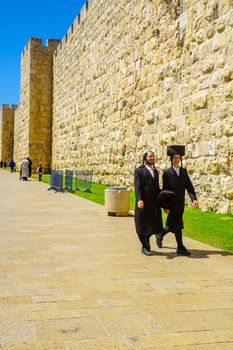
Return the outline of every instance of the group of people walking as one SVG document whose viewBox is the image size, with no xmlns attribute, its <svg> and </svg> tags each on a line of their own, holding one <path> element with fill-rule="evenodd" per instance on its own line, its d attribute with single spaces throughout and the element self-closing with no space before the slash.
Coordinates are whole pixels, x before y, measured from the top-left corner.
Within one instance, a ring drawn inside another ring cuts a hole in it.
<svg viewBox="0 0 233 350">
<path fill-rule="evenodd" d="M 16 171 L 16 164 L 12 158 L 9 163 L 9 166 L 11 170 L 10 170 L 12 173 Z M 0 167 L 2 170 L 3 166 L 5 170 L 6 169 L 8 164 L 7 161 L 4 161 L 0 160 Z"/>
<path fill-rule="evenodd" d="M 21 163 L 20 166 L 20 180 L 27 181 L 30 176 L 31 178 L 32 170 L 32 162 L 30 158 L 29 157 L 25 157 Z M 38 180 L 41 181 L 43 172 L 42 164 L 39 164 L 36 172 L 38 175 Z M 10 171 L 12 173 L 16 171 L 16 164 L 14 160 L 12 158 L 9 163 Z M 4 166 L 4 169 L 6 169 L 8 164 L 7 161 L 4 161 L 0 160 L 0 166 L 1 170 Z"/>
<path fill-rule="evenodd" d="M 2 168 L 6 169 L 7 165 L 7 161 L 4 161 L 0 160 L 0 166 L 1 170 Z"/>
<path fill-rule="evenodd" d="M 183 217 L 185 202 L 185 191 L 186 189 L 195 208 L 199 206 L 194 188 L 188 174 L 187 169 L 183 168 L 182 163 L 182 158 L 185 154 L 185 147 L 180 145 L 167 146 L 167 154 L 170 158 L 171 162 L 171 167 L 163 171 L 163 184 L 161 189 L 159 185 L 159 175 L 155 165 L 155 153 L 151 150 L 146 150 L 143 154 L 143 162 L 135 171 L 134 176 L 135 194 L 136 198 L 135 213 L 135 224 L 137 234 L 142 246 L 141 252 L 148 256 L 153 255 L 150 244 L 150 237 L 156 234 L 156 244 L 161 249 L 164 236 L 169 232 L 174 233 L 177 244 L 177 255 L 189 256 L 190 252 L 186 248 L 183 243 L 182 231 L 184 227 L 183 222 Z M 32 169 L 32 162 L 30 158 L 26 156 L 21 163 L 20 170 L 20 179 L 27 181 L 28 177 L 31 177 Z M 41 181 L 43 172 L 42 166 L 40 163 L 37 169 L 39 181 Z M 166 224 L 163 226 L 161 207 L 167 215 Z M 10 163 L 11 170 L 15 168 L 15 162 L 12 160 Z M 3 162 L 0 160 L 0 166 L 3 167 Z"/>
<path fill-rule="evenodd" d="M 27 157 L 21 162 L 20 173 L 20 180 L 27 181 L 28 177 L 31 177 L 32 171 L 32 162 L 30 158 L 28 157 Z M 36 172 L 38 175 L 38 180 L 40 181 L 42 180 L 42 176 L 43 172 L 42 164 L 39 164 Z"/>
<path fill-rule="evenodd" d="M 185 191 L 186 189 L 193 203 L 194 207 L 198 207 L 197 197 L 193 186 L 186 169 L 182 165 L 182 157 L 185 153 L 185 147 L 180 145 L 167 146 L 167 154 L 170 158 L 171 162 L 171 167 L 163 171 L 163 185 L 161 190 L 159 183 L 159 175 L 155 165 L 155 153 L 151 150 L 146 150 L 143 155 L 143 160 L 142 165 L 135 169 L 134 180 L 136 200 L 135 213 L 135 221 L 136 231 L 142 246 L 142 253 L 146 255 L 153 255 L 150 244 L 150 237 L 156 234 L 156 244 L 161 249 L 164 236 L 169 232 L 174 233 L 176 238 L 178 255 L 188 256 L 191 254 L 184 245 L 182 237 L 184 205 L 185 205 Z M 163 227 L 161 206 L 167 215 L 166 223 Z"/>
</svg>

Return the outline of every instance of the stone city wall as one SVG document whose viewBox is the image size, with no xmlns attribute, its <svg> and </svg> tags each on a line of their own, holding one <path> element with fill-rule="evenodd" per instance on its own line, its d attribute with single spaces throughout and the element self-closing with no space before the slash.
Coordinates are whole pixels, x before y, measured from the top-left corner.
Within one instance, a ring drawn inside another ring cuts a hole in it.
<svg viewBox="0 0 233 350">
<path fill-rule="evenodd" d="M 42 39 L 31 38 L 22 55 L 21 80 L 21 97 L 20 105 L 16 113 L 15 128 L 15 159 L 18 161 L 22 160 L 25 156 L 29 156 L 33 163 L 34 171 L 41 162 L 45 170 L 51 166 L 51 148 L 52 114 L 52 100 L 53 78 L 53 53 L 59 41 L 55 39 L 49 39 L 44 47 L 42 44 Z"/>
<path fill-rule="evenodd" d="M 15 112 L 14 125 L 14 160 L 16 164 L 18 168 L 23 158 L 29 156 L 29 124 L 30 102 L 30 48 L 29 50 L 30 43 L 28 43 L 24 49 L 21 55 L 20 85 L 20 103 L 18 107 Z"/>
<path fill-rule="evenodd" d="M 166 154 L 166 144 L 186 144 L 186 154 L 184 162 L 188 169 L 200 199 L 202 208 L 227 213 L 233 213 L 233 67 L 233 4 L 230 0 L 132 0 L 94 0 L 85 5 L 54 53 L 54 68 L 52 163 L 55 168 L 93 168 L 95 175 L 94 180 L 112 184 L 123 184 L 132 185 L 134 167 L 139 164 L 143 150 L 147 148 L 154 148 L 157 158 L 156 165 L 160 172 L 170 164 Z"/>
<path fill-rule="evenodd" d="M 9 162 L 13 157 L 13 153 L 14 133 L 14 113 L 18 105 L 14 105 L 13 104 L 11 108 L 8 104 L 3 104 L 1 108 L 0 109 L 0 160 L 5 161 Z"/>
</svg>

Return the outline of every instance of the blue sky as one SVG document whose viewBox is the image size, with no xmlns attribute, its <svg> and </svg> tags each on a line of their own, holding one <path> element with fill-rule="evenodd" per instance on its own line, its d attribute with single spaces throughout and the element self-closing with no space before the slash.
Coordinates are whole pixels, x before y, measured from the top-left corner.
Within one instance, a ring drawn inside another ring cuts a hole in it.
<svg viewBox="0 0 233 350">
<path fill-rule="evenodd" d="M 8 104 L 18 104 L 20 97 L 20 57 L 23 49 L 30 37 L 43 38 L 45 44 L 47 38 L 56 38 L 61 39 L 65 34 L 86 1 L 84 0 L 2 0 L 0 6 L 1 19 L 0 20 L 0 106 L 5 103 Z"/>
</svg>

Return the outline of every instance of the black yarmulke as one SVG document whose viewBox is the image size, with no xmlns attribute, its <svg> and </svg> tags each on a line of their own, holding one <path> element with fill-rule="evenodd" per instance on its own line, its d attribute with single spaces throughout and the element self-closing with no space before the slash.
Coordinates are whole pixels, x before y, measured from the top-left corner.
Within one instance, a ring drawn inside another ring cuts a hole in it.
<svg viewBox="0 0 233 350">
<path fill-rule="evenodd" d="M 161 208 L 166 209 L 170 209 L 175 205 L 176 199 L 176 193 L 172 191 L 166 190 L 162 190 L 164 191 L 161 191 L 157 198 L 157 203 Z"/>
<path fill-rule="evenodd" d="M 167 146 L 167 154 L 168 156 L 172 156 L 176 154 L 180 154 L 178 155 L 183 156 L 185 155 L 185 146 L 181 145 L 169 145 L 171 146 Z"/>
</svg>

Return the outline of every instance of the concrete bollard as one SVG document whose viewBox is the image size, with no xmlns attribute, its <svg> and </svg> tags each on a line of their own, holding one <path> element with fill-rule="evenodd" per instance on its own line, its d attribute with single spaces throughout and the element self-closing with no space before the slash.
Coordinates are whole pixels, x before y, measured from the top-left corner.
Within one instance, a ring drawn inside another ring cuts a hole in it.
<svg viewBox="0 0 233 350">
<path fill-rule="evenodd" d="M 105 190 L 105 208 L 108 213 L 109 216 L 128 216 L 128 214 L 130 207 L 130 191 L 125 187 L 112 186 Z"/>
</svg>

